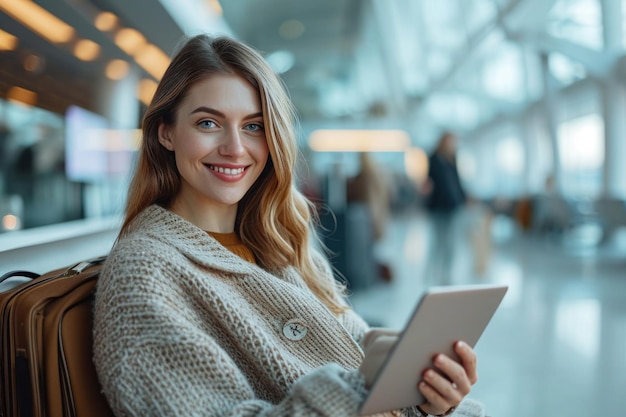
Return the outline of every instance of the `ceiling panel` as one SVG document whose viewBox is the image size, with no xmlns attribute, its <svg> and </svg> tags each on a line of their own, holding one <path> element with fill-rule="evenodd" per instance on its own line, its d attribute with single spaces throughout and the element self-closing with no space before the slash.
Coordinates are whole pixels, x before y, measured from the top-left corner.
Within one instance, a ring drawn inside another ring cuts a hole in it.
<svg viewBox="0 0 626 417">
<path fill-rule="evenodd" d="M 555 11 L 559 5 L 614 4 L 597 0 L 441 0 L 434 3 L 429 0 L 221 0 L 223 26 L 207 20 L 207 32 L 217 32 L 226 26 L 229 33 L 267 55 L 281 50 L 292 53 L 294 65 L 282 75 L 302 119 L 322 123 L 375 124 L 384 117 L 395 116 L 410 129 L 424 129 L 424 122 L 448 119 L 452 128 L 471 129 L 475 127 L 462 118 L 446 116 L 445 109 L 459 107 L 457 98 L 446 102 L 441 97 L 469 97 L 480 103 L 481 122 L 504 111 L 513 111 L 538 96 L 521 90 L 514 101 L 500 92 L 508 83 L 505 71 L 491 71 L 502 59 L 496 48 L 489 47 L 490 41 L 497 34 L 506 42 L 521 46 L 525 74 L 517 74 L 517 79 L 533 79 L 538 65 L 528 65 L 530 55 L 537 54 L 547 45 L 535 36 L 547 33 L 547 22 L 561 19 L 565 25 L 577 8 L 572 6 L 555 18 Z M 176 6 L 188 16 L 205 14 L 212 3 L 204 0 L 34 0 L 75 28 L 79 36 L 96 42 L 102 46 L 102 57 L 94 63 L 81 62 L 72 55 L 68 45 L 51 45 L 0 12 L 0 27 L 20 37 L 20 51 L 0 52 L 0 69 L 5 75 L 0 85 L 0 91 L 17 78 L 18 62 L 33 51 L 44 58 L 50 69 L 49 75 L 72 92 L 92 87 L 103 77 L 103 67 L 109 59 L 120 58 L 132 61 L 112 41 L 112 36 L 94 29 L 92 22 L 94 11 L 107 10 L 119 16 L 124 26 L 137 29 L 151 42 L 170 54 L 185 33 L 192 34 L 196 23 L 180 24 L 186 20 L 168 13 Z M 49 81 L 23 73 L 31 85 L 39 85 L 44 92 Z M 570 58 L 577 58 L 555 40 L 551 45 Z M 490 74 L 493 91 L 481 84 L 486 74 Z M 429 105 L 428 97 L 436 97 L 437 106 Z M 429 114 L 431 108 L 440 109 L 442 114 Z M 530 89 L 528 82 L 519 89 Z M 587 68 L 591 60 L 580 63 Z"/>
</svg>

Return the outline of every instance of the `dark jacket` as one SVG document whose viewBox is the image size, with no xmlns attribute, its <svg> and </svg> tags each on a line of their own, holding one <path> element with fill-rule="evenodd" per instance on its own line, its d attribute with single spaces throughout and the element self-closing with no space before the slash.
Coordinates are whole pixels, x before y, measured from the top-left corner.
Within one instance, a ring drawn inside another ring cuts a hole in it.
<svg viewBox="0 0 626 417">
<path fill-rule="evenodd" d="M 426 201 L 426 205 L 429 210 L 435 212 L 450 212 L 465 204 L 466 200 L 466 195 L 462 186 L 456 165 L 456 163 L 434 152 L 429 158 L 429 168 L 428 175 L 432 185 L 432 189 Z"/>
</svg>

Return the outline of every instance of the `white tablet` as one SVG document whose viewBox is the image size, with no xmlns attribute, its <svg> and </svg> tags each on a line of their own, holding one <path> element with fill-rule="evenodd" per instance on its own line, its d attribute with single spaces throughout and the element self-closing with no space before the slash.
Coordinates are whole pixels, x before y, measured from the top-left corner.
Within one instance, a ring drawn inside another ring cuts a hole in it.
<svg viewBox="0 0 626 417">
<path fill-rule="evenodd" d="M 496 285 L 472 285 L 470 286 L 447 286 L 430 288 L 423 294 L 410 319 L 386 358 L 378 370 L 371 386 L 369 394 L 359 410 L 359 415 L 364 416 L 421 404 L 426 401 L 417 388 L 418 383 L 422 378 L 422 374 L 425 369 L 433 366 L 432 361 L 435 354 L 443 353 L 453 358 L 458 358 L 452 349 L 455 341 L 462 340 L 474 347 L 504 297 L 508 287 Z"/>
</svg>

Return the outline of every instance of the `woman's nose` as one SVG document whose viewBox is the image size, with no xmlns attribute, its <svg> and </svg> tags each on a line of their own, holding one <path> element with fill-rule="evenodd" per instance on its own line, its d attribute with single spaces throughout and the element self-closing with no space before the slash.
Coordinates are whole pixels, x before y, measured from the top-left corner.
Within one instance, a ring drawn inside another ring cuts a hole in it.
<svg viewBox="0 0 626 417">
<path fill-rule="evenodd" d="M 220 154 L 227 156 L 238 156 L 242 155 L 245 151 L 243 144 L 243 139 L 241 133 L 238 129 L 228 129 L 224 134 L 222 142 L 219 149 Z"/>
</svg>

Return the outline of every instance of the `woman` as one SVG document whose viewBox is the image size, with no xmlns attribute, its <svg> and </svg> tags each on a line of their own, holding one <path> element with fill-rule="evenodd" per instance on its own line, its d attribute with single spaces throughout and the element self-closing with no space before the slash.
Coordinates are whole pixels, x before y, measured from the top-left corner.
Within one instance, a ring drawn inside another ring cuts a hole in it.
<svg viewBox="0 0 626 417">
<path fill-rule="evenodd" d="M 199 36 L 189 39 L 173 59 L 157 89 L 143 120 L 143 140 L 136 172 L 130 188 L 125 220 L 117 241 L 105 264 L 96 294 L 94 324 L 94 360 L 105 395 L 117 416 L 355 416 L 367 392 L 364 376 L 358 369 L 364 357 L 360 344 L 368 327 L 343 301 L 343 291 L 336 283 L 326 260 L 309 245 L 312 235 L 310 208 L 306 199 L 294 188 L 292 176 L 297 156 L 293 110 L 281 83 L 258 53 L 233 39 Z M 418 388 L 429 401 L 422 405 L 423 413 L 441 414 L 459 404 L 476 379 L 475 354 L 466 344 L 456 347 L 463 365 L 439 354 L 439 373 L 429 370 Z M 457 410 L 458 415 L 483 415 L 479 405 L 466 399 Z M 417 407 L 403 412 L 420 416 Z"/>
</svg>

